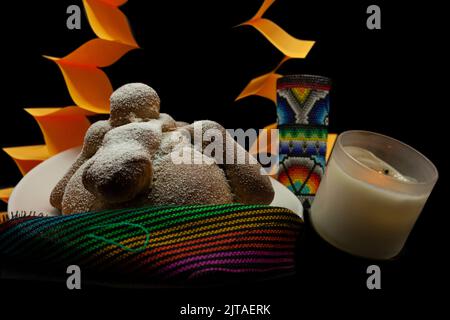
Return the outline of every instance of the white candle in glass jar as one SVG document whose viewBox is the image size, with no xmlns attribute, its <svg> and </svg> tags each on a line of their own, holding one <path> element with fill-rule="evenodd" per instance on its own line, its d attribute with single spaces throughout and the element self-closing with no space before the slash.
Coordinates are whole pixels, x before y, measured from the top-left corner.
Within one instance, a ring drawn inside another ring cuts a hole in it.
<svg viewBox="0 0 450 320">
<path fill-rule="evenodd" d="M 422 209 L 438 177 L 437 170 L 429 160 L 412 148 L 394 139 L 379 134 L 362 131 L 347 131 L 339 136 L 312 206 L 311 211 L 311 221 L 317 232 L 327 241 L 339 248 L 355 255 L 376 259 L 390 259 L 400 252 Z"/>
</svg>

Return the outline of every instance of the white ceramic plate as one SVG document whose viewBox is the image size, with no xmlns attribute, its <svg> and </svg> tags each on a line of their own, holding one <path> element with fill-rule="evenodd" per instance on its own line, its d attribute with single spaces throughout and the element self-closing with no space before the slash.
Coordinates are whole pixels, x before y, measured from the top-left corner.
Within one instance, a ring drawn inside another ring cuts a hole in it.
<svg viewBox="0 0 450 320">
<path fill-rule="evenodd" d="M 60 214 L 59 210 L 53 208 L 49 202 L 50 193 L 59 180 L 61 179 L 73 163 L 80 152 L 81 147 L 76 147 L 60 153 L 46 160 L 34 168 L 24 176 L 14 189 L 8 202 L 8 211 L 9 215 L 39 215 L 54 216 Z M 271 178 L 272 185 L 275 191 L 275 195 L 274 199 L 270 205 L 288 208 L 303 218 L 303 208 L 301 203 L 297 197 L 284 186 L 276 180 Z"/>
</svg>

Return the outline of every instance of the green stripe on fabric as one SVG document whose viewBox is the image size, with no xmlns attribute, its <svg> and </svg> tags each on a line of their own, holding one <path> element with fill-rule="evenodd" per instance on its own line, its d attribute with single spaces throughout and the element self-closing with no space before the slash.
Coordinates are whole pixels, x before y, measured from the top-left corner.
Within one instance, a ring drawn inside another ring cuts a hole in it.
<svg viewBox="0 0 450 320">
<path fill-rule="evenodd" d="M 246 210 L 241 213 L 249 213 L 236 217 L 231 217 L 239 212 L 234 211 L 227 215 L 223 215 L 224 219 L 219 222 L 206 222 L 200 225 L 196 226 L 196 228 L 201 228 L 202 226 L 209 225 L 212 227 L 209 230 L 214 230 L 213 227 L 217 227 L 218 230 L 220 230 L 222 224 L 238 219 L 242 219 L 245 217 L 265 217 L 267 218 L 272 216 L 280 218 L 274 215 L 267 214 L 266 212 L 262 213 L 255 213 L 250 210 Z M 191 227 L 185 227 L 179 229 L 172 230 L 166 234 L 159 234 L 157 238 L 152 238 L 156 242 L 158 238 L 169 235 L 174 235 L 170 239 L 178 238 L 178 237 L 182 238 L 186 235 L 178 235 L 178 233 L 187 229 Z M 139 235 L 137 234 L 127 234 L 119 236 L 114 240 L 119 242 L 124 241 Z M 248 222 L 243 226 L 252 226 L 252 229 L 256 228 L 265 223 L 262 219 L 260 221 L 251 222 L 253 223 Z M 114 251 L 118 248 L 110 248 L 101 253 L 105 255 Z M 117 254 L 113 256 L 116 257 L 127 253 L 121 251 Z M 81 260 L 84 262 L 89 262 L 89 260 Z M 184 225 L 180 225 L 181 228 Z M 209 234 L 204 236 L 210 236 Z M 189 223 L 192 221 L 188 221 Z"/>
<path fill-rule="evenodd" d="M 94 239 L 88 240 L 85 234 L 78 239 L 77 243 L 82 241 L 87 240 L 76 248 L 80 251 L 82 257 L 90 252 L 98 249 L 105 245 L 101 243 L 97 243 L 97 246 Z M 161 228 L 176 224 L 183 221 L 189 220 L 190 216 L 186 218 L 174 219 L 169 222 L 156 225 L 155 227 L 144 225 L 150 232 L 161 229 Z M 207 212 L 203 216 L 213 215 L 218 213 L 227 212 L 235 208 L 227 208 L 224 210 L 212 211 L 210 206 L 199 208 L 194 210 L 186 211 L 187 212 L 195 213 L 205 211 Z M 104 236 L 109 238 L 115 236 L 120 231 L 115 230 L 111 232 L 104 235 Z M 169 220 L 171 217 L 163 217 L 156 220 L 162 221 Z M 67 253 L 62 255 L 61 254 L 60 259 L 65 259 L 71 253 Z M 133 234 L 126 234 L 125 237 L 130 237 L 135 236 L 134 232 Z M 170 209 L 165 211 L 166 213 L 171 211 Z M 222 208 L 224 206 L 218 206 L 218 208 Z M 152 224 L 156 221 L 152 220 Z"/>
</svg>

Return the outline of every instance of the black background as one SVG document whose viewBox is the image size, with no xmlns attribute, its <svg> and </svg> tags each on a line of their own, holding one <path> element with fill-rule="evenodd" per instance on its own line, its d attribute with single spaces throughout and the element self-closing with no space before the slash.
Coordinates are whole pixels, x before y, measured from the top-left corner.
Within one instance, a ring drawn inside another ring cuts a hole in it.
<svg viewBox="0 0 450 320">
<path fill-rule="evenodd" d="M 381 301 L 396 305 L 396 300 L 405 297 L 421 297 L 433 295 L 448 282 L 446 264 L 443 259 L 448 251 L 445 218 L 449 211 L 440 205 L 445 193 L 445 176 L 446 118 L 448 77 L 445 73 L 448 67 L 441 59 L 448 36 L 445 26 L 445 10 L 439 5 L 430 1 L 417 3 L 405 2 L 331 1 L 277 0 L 265 15 L 296 37 L 317 41 L 306 59 L 289 61 L 280 68 L 279 73 L 315 73 L 333 78 L 330 124 L 330 132 L 340 132 L 351 129 L 371 130 L 392 136 L 417 148 L 434 162 L 440 172 L 440 178 L 401 255 L 392 261 L 378 263 L 382 269 L 382 291 L 374 292 L 366 289 L 366 267 L 375 262 L 350 257 L 331 248 L 320 240 L 309 227 L 301 242 L 298 277 L 243 287 L 188 290 L 110 290 L 88 285 L 76 293 L 67 291 L 64 283 L 0 281 L 0 294 L 5 294 L 13 300 L 24 292 L 33 299 L 59 292 L 70 301 L 78 303 L 85 295 L 97 297 L 108 296 L 110 302 L 101 304 L 101 310 L 126 307 L 129 313 L 142 306 L 149 310 L 147 316 L 164 311 L 167 318 L 175 318 L 180 304 L 217 305 L 223 303 L 270 303 L 276 315 L 296 314 L 296 319 L 306 307 L 320 303 L 314 310 L 320 312 L 330 311 L 325 301 L 339 301 L 342 309 L 349 313 L 356 301 L 365 301 L 371 310 L 379 310 Z M 205 1 L 153 1 L 131 0 L 120 9 L 127 15 L 136 39 L 142 49 L 132 51 L 110 67 L 104 68 L 115 88 L 128 82 L 144 82 L 157 89 L 162 101 L 161 109 L 178 120 L 190 121 L 204 119 L 216 120 L 228 128 L 261 128 L 276 121 L 276 110 L 272 102 L 259 97 L 250 97 L 234 103 L 235 98 L 251 79 L 273 69 L 283 57 L 264 37 L 251 27 L 233 27 L 255 15 L 263 0 Z M 2 147 L 44 143 L 39 127 L 22 108 L 29 107 L 56 107 L 73 105 L 60 72 L 54 63 L 43 58 L 42 54 L 62 57 L 95 36 L 83 14 L 81 30 L 67 30 L 66 25 L 66 7 L 71 4 L 83 5 L 80 0 L 48 1 L 9 2 L 3 6 L 1 15 L 2 49 L 0 143 Z M 0 156 L 0 186 L 11 186 L 19 181 L 21 175 L 11 160 L 3 152 Z M 366 7 L 377 3 L 382 9 L 382 30 L 366 29 Z M 413 303 L 397 305 L 404 311 L 418 307 Z M 93 305 L 101 302 L 91 299 Z"/>
</svg>

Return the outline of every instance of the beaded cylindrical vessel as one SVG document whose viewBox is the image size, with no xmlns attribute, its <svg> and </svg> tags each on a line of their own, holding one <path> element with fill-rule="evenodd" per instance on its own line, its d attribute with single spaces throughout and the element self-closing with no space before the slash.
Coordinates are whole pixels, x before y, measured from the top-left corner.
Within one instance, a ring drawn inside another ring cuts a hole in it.
<svg viewBox="0 0 450 320">
<path fill-rule="evenodd" d="M 287 75 L 277 80 L 277 111 L 279 135 L 279 159 L 278 180 L 292 191 L 302 202 L 305 208 L 310 207 L 316 193 L 325 170 L 329 114 L 329 94 L 331 82 L 327 77 L 312 75 Z"/>
</svg>

